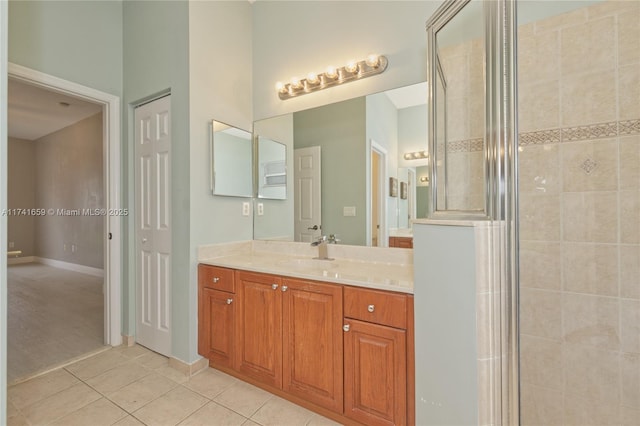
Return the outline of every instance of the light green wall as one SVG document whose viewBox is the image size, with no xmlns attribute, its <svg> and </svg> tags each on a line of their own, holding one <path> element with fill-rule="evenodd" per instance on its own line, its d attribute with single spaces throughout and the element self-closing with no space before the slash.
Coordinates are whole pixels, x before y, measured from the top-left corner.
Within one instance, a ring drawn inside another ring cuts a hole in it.
<svg viewBox="0 0 640 426">
<path fill-rule="evenodd" d="M 123 78 L 122 74 L 123 60 L 123 28 L 122 24 L 123 8 L 121 1 L 26 1 L 11 0 L 9 4 L 9 62 L 14 63 L 102 91 L 116 95 L 121 95 L 123 90 Z"/>
<path fill-rule="evenodd" d="M 133 192 L 134 171 L 133 156 L 133 105 L 158 94 L 171 92 L 171 130 L 172 142 L 171 163 L 172 183 L 171 187 L 172 251 L 171 276 L 172 280 L 171 307 L 172 323 L 172 356 L 185 361 L 193 361 L 196 344 L 192 330 L 197 325 L 189 313 L 198 311 L 193 289 L 189 280 L 190 268 L 190 145 L 189 118 L 189 28 L 188 3 L 184 1 L 126 1 L 124 5 L 124 108 L 123 129 L 127 129 L 124 140 L 125 152 L 125 191 L 126 207 L 134 207 Z M 125 268 L 123 272 L 128 281 L 124 289 L 123 324 L 126 334 L 135 334 L 135 254 L 131 250 L 134 246 L 134 222 L 132 214 L 128 219 L 125 235 Z"/>
<path fill-rule="evenodd" d="M 359 98 L 322 107 L 294 113 L 294 149 L 315 146 L 321 146 L 322 189 L 322 226 L 323 234 L 337 234 L 342 244 L 359 245 L 366 245 L 366 135 L 365 98 Z M 356 217 L 343 217 L 344 206 L 356 206 Z"/>
</svg>

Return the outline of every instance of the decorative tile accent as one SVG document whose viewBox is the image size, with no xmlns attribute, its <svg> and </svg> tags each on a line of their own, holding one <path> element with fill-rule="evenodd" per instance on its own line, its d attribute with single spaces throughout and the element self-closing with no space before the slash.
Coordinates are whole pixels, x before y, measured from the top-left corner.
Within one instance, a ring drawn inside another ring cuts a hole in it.
<svg viewBox="0 0 640 426">
<path fill-rule="evenodd" d="M 588 175 L 596 169 L 598 165 L 598 163 L 590 158 L 586 158 L 580 165 L 580 168 Z"/>
<path fill-rule="evenodd" d="M 565 142 L 581 141 L 614 137 L 621 135 L 625 135 L 640 134 L 640 119 L 629 120 L 612 122 L 591 125 L 563 128 L 553 129 L 523 133 L 519 133 L 519 146 L 536 145 Z"/>
<path fill-rule="evenodd" d="M 480 138 L 478 139 L 474 139 L 469 141 L 469 150 L 470 152 L 474 152 L 483 151 L 484 147 L 484 139 Z"/>
<path fill-rule="evenodd" d="M 618 122 L 611 122 L 607 123 L 567 128 L 562 129 L 562 141 L 565 142 L 572 141 L 589 140 L 603 138 L 614 137 L 618 135 Z"/>
<path fill-rule="evenodd" d="M 519 136 L 520 141 L 519 146 L 535 145 L 554 143 L 559 143 L 561 140 L 561 133 L 560 129 L 552 129 L 550 130 L 536 131 L 532 132 L 522 133 Z"/>
<path fill-rule="evenodd" d="M 619 134 L 622 135 L 640 134 L 640 119 L 635 120 L 631 120 L 621 121 L 618 123 Z"/>
<path fill-rule="evenodd" d="M 447 146 L 447 152 L 449 153 L 468 152 L 469 150 L 469 141 L 467 140 L 464 140 L 460 141 L 451 141 L 446 144 Z"/>
</svg>

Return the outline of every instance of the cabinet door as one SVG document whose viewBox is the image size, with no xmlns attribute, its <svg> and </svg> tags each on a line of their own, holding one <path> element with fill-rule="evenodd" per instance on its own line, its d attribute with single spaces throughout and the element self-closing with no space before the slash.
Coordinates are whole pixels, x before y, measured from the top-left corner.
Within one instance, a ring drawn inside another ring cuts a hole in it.
<svg viewBox="0 0 640 426">
<path fill-rule="evenodd" d="M 316 404 L 338 412 L 343 412 L 343 391 L 342 286 L 291 279 L 283 279 L 283 285 L 283 369 L 283 389 L 287 392 L 301 397 Z"/>
<path fill-rule="evenodd" d="M 199 353 L 204 357 L 209 359 L 213 364 L 228 367 L 232 367 L 233 363 L 234 335 L 235 302 L 233 294 L 225 292 L 203 288 L 201 294 L 201 306 L 199 346 Z"/>
<path fill-rule="evenodd" d="M 248 376 L 270 385 L 278 387 L 282 387 L 282 302 L 281 281 L 280 277 L 270 275 L 238 271 L 236 276 L 237 290 L 237 303 L 236 308 L 238 312 L 236 331 L 237 344 L 236 348 L 235 369 Z"/>
<path fill-rule="evenodd" d="M 345 416 L 370 426 L 385 425 L 406 425 L 406 379 L 406 332 L 402 330 L 355 320 L 347 319 L 348 331 L 344 331 L 344 346 Z"/>
</svg>

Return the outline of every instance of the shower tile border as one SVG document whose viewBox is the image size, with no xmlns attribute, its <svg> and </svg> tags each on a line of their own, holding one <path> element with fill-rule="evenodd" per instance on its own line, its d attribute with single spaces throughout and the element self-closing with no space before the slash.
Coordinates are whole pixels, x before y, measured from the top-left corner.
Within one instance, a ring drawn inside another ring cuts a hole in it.
<svg viewBox="0 0 640 426">
<path fill-rule="evenodd" d="M 549 129 L 537 131 L 519 133 L 518 146 L 530 146 L 569 142 L 585 141 L 597 139 L 603 139 L 621 136 L 640 134 L 640 119 L 616 121 L 597 124 L 560 128 Z M 484 146 L 484 139 L 480 138 L 452 141 L 446 144 L 447 153 L 457 153 L 478 152 L 483 150 Z M 440 151 L 445 145 L 444 144 L 441 143 L 437 145 Z"/>
</svg>

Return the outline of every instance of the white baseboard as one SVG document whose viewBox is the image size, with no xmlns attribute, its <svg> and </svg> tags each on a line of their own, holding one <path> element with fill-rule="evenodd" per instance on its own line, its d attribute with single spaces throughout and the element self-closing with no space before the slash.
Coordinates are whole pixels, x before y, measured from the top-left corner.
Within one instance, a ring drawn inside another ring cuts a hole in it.
<svg viewBox="0 0 640 426">
<path fill-rule="evenodd" d="M 33 263 L 37 261 L 35 256 L 27 256 L 23 257 L 9 258 L 7 260 L 7 264 L 10 265 L 22 264 L 29 263 Z"/>
<path fill-rule="evenodd" d="M 189 377 L 193 376 L 200 371 L 207 368 L 209 365 L 209 360 L 205 358 L 201 358 L 197 360 L 190 364 L 186 362 L 179 359 L 173 357 L 169 357 L 169 366 L 179 371 Z"/>
<path fill-rule="evenodd" d="M 97 277 L 104 277 L 104 270 L 96 268 L 71 263 L 47 258 L 35 257 L 36 262 L 62 269 L 69 270 Z"/>
</svg>

